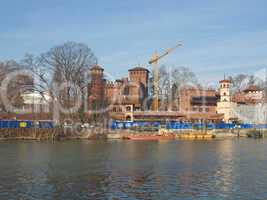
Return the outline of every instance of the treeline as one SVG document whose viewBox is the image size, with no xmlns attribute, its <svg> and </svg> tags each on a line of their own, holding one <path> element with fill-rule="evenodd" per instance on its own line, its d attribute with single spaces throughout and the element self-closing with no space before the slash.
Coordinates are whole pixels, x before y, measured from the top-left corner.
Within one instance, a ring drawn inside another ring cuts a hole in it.
<svg viewBox="0 0 267 200">
<path fill-rule="evenodd" d="M 83 43 L 69 42 L 64 43 L 64 44 L 56 46 L 47 51 L 36 56 L 32 54 L 26 54 L 24 58 L 20 61 L 11 61 L 1 62 L 0 65 L 1 97 L 0 108 L 2 113 L 16 113 L 15 110 L 10 109 L 10 107 L 21 108 L 23 105 L 23 100 L 21 94 L 26 91 L 33 91 L 37 92 L 44 97 L 46 93 L 49 97 L 49 105 L 50 111 L 53 115 L 53 119 L 59 122 L 63 122 L 66 118 L 72 121 L 83 121 L 87 118 L 86 113 L 88 89 L 88 84 L 90 80 L 89 73 L 88 75 L 89 68 L 97 63 L 97 58 L 89 47 Z M 2 83 L 7 82 L 7 84 Z"/>
<path fill-rule="evenodd" d="M 256 73 L 256 75 L 240 74 L 238 74 L 234 76 L 230 76 L 228 77 L 231 82 L 232 90 L 234 92 L 241 91 L 247 88 L 248 86 L 253 85 L 257 86 L 259 89 L 263 89 L 266 93 L 267 88 L 266 87 L 267 79 L 267 75 L 264 67 L 264 71 L 260 72 L 261 73 Z"/>
<path fill-rule="evenodd" d="M 6 61 L 0 62 L 0 81 L 1 85 L 0 92 L 0 112 L 4 112 L 5 113 L 9 112 L 8 108 L 4 105 L 5 103 L 5 99 L 9 103 L 16 107 L 21 107 L 23 104 L 23 100 L 21 94 L 26 90 L 33 87 L 33 80 L 30 76 L 26 76 L 21 74 L 20 75 L 16 75 L 17 71 L 22 69 L 23 67 L 17 62 L 13 60 L 8 60 L 10 61 Z"/>
</svg>

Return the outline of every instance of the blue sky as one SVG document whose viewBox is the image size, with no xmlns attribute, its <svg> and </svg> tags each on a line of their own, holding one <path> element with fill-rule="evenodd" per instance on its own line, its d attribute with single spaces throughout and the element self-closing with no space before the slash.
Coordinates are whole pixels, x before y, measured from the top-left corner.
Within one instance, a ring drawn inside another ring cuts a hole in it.
<svg viewBox="0 0 267 200">
<path fill-rule="evenodd" d="M 161 63 L 172 67 L 179 66 L 187 66 L 198 75 L 198 78 L 204 82 L 216 81 L 224 76 L 222 74 L 252 73 L 267 66 L 267 0 L 261 0 L 226 0 L 222 1 L 210 0 L 195 1 L 191 0 L 164 0 L 160 1 L 152 0 L 55 0 L 10 0 L 6 1 L 0 0 L 0 60 L 11 59 L 22 59 L 25 53 L 32 53 L 37 55 L 48 50 L 55 45 L 68 41 L 74 41 L 86 43 L 94 52 L 98 58 L 99 62 L 109 74 L 118 77 L 126 75 L 129 68 L 139 64 L 145 65 L 154 51 L 162 52 L 166 48 L 171 47 L 179 41 L 183 42 L 184 46 L 162 60 Z"/>
</svg>

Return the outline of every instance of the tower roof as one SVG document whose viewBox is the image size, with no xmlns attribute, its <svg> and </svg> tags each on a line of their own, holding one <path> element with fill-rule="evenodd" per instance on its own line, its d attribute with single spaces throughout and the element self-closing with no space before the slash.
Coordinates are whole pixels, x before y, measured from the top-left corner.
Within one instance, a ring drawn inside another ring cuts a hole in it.
<svg viewBox="0 0 267 200">
<path fill-rule="evenodd" d="M 97 65 L 95 65 L 90 68 L 91 72 L 93 70 L 99 70 L 104 71 L 104 69 L 100 66 L 96 64 Z"/>
<path fill-rule="evenodd" d="M 231 81 L 227 79 L 224 79 L 218 82 L 222 83 L 230 83 Z"/>
<path fill-rule="evenodd" d="M 130 71 L 144 71 L 149 72 L 149 70 L 145 68 L 138 66 L 139 67 L 134 67 L 134 68 L 127 70 Z"/>
<path fill-rule="evenodd" d="M 244 92 L 257 91 L 262 91 L 260 88 L 255 85 L 252 85 L 248 86 L 244 91 L 243 89 Z"/>
</svg>

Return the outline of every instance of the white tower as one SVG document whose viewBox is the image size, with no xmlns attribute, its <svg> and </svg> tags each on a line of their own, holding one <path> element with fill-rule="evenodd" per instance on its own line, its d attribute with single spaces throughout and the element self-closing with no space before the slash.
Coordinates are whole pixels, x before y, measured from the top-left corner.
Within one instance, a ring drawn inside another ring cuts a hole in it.
<svg viewBox="0 0 267 200">
<path fill-rule="evenodd" d="M 231 101 L 230 96 L 230 81 L 225 79 L 223 80 L 221 80 L 220 83 L 220 101 L 223 102 L 229 102 Z"/>
<path fill-rule="evenodd" d="M 220 100 L 221 101 L 217 102 L 217 113 L 220 114 L 224 114 L 224 121 L 228 123 L 231 118 L 233 106 L 233 103 L 231 102 L 230 87 L 230 81 L 226 79 L 219 81 L 220 85 L 220 90 L 219 88 L 220 94 Z"/>
</svg>

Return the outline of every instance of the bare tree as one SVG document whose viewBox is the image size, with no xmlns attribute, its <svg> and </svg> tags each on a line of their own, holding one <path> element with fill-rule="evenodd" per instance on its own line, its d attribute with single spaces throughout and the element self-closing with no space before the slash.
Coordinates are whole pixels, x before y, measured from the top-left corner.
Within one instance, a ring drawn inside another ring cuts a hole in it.
<svg viewBox="0 0 267 200">
<path fill-rule="evenodd" d="M 187 67 L 176 67 L 178 68 L 174 68 L 171 74 L 172 74 L 173 79 L 175 83 L 178 88 L 183 87 L 183 85 L 199 85 L 198 80 L 194 72 L 193 72 Z"/>
<path fill-rule="evenodd" d="M 190 71 L 190 69 L 186 67 L 178 67 L 170 68 L 172 67 L 167 67 L 163 65 L 163 66 L 160 67 L 159 72 L 159 84 L 161 100 L 162 103 L 161 108 L 165 110 L 166 109 L 171 110 L 172 105 L 172 101 L 173 102 L 178 99 L 178 92 L 180 88 L 186 85 L 197 85 L 198 81 L 194 72 Z"/>
<path fill-rule="evenodd" d="M 264 86 L 264 81 L 258 78 L 253 75 L 243 74 L 239 74 L 235 76 L 230 76 L 229 79 L 231 82 L 232 86 L 231 88 L 233 92 L 235 92 L 240 91 L 245 89 L 250 85 L 255 85 L 261 88 L 265 87 Z"/>
<path fill-rule="evenodd" d="M 7 60 L 9 61 L 0 62 L 0 80 L 1 88 L 0 92 L 1 92 L 0 106 L 0 110 L 4 112 L 11 112 L 13 111 L 8 109 L 8 105 L 3 105 L 5 104 L 3 98 L 7 98 L 8 104 L 14 106 L 14 107 L 19 108 L 23 106 L 23 99 L 21 95 L 22 93 L 32 87 L 33 83 L 33 80 L 28 76 L 24 74 L 24 75 L 18 72 L 23 69 L 23 67 L 13 60 Z M 3 82 L 7 78 L 12 75 L 8 81 L 6 86 Z"/>
<path fill-rule="evenodd" d="M 68 109 L 72 107 L 79 100 L 86 101 L 86 97 L 88 81 L 88 73 L 89 69 L 92 65 L 96 64 L 97 60 L 91 49 L 86 45 L 81 43 L 71 42 L 67 42 L 63 44 L 52 48 L 48 51 L 44 53 L 37 57 L 30 55 L 26 55 L 23 61 L 24 66 L 31 71 L 38 79 L 35 83 L 35 89 L 41 93 L 47 91 L 48 91 L 50 95 L 55 109 L 60 105 Z M 85 102 L 83 102 L 78 109 L 80 120 L 83 120 L 85 114 L 84 109 Z M 59 113 L 59 111 L 54 110 L 54 114 Z M 54 116 L 55 118 L 60 116 Z"/>
</svg>

